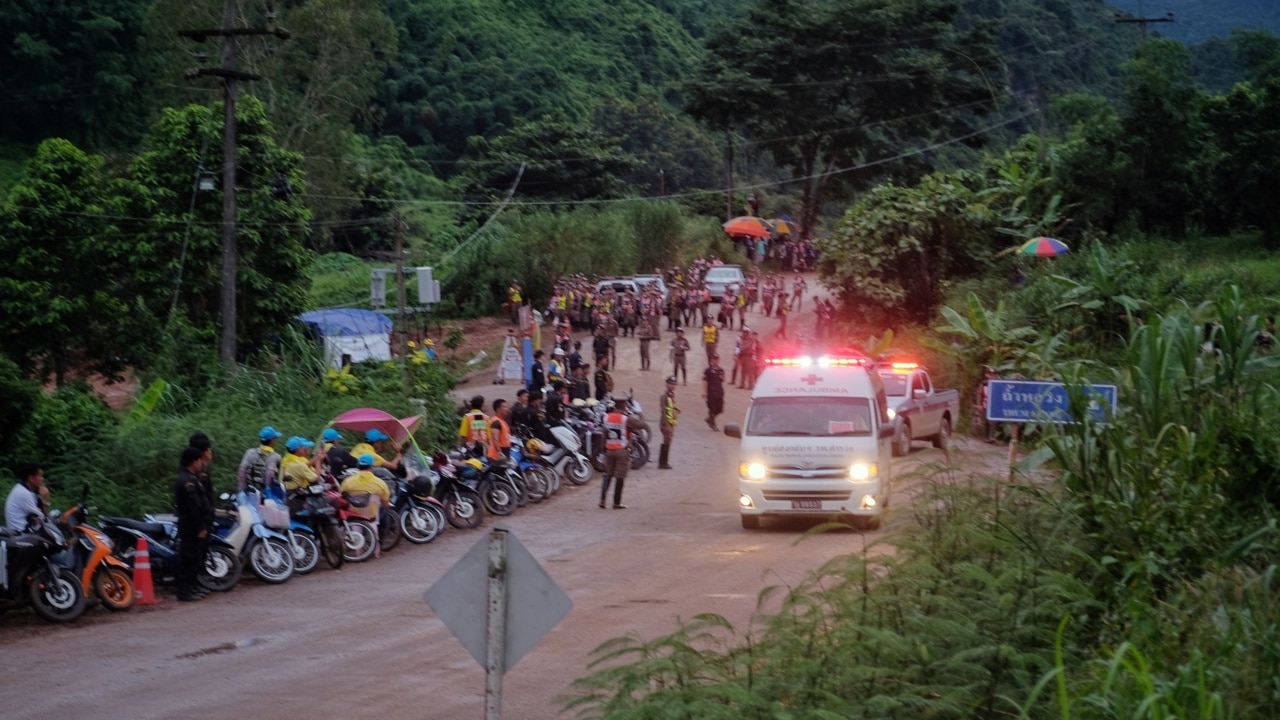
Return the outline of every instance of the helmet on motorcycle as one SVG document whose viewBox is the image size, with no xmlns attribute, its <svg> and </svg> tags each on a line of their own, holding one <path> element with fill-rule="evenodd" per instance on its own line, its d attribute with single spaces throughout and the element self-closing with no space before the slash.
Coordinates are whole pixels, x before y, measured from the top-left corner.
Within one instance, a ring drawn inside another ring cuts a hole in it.
<svg viewBox="0 0 1280 720">
<path fill-rule="evenodd" d="M 595 398 L 589 398 L 585 400 L 585 405 L 588 407 L 594 407 L 598 404 L 598 400 Z"/>
<path fill-rule="evenodd" d="M 583 407 L 587 404 L 585 400 L 581 398 L 575 398 L 572 402 L 572 406 L 579 408 Z"/>
</svg>

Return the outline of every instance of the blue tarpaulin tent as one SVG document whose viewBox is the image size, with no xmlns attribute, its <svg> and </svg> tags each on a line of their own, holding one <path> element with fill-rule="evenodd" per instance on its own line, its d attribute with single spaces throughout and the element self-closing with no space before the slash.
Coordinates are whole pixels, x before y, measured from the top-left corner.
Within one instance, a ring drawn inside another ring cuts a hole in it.
<svg viewBox="0 0 1280 720">
<path fill-rule="evenodd" d="M 373 311 L 351 308 L 330 308 L 304 313 L 297 317 L 310 327 L 323 343 L 327 363 L 335 367 L 341 367 L 346 361 L 355 362 L 369 359 L 390 360 L 390 336 L 393 326 L 391 319 Z"/>
</svg>

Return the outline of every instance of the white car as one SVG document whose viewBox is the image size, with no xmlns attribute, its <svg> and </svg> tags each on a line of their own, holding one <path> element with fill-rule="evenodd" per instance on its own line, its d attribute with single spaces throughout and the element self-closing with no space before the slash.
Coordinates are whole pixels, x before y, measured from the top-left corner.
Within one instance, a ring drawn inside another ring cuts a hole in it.
<svg viewBox="0 0 1280 720">
<path fill-rule="evenodd" d="M 664 279 L 660 275 L 648 274 L 633 275 L 633 281 L 643 289 L 651 285 L 656 285 L 661 295 L 661 301 L 665 304 L 668 294 L 668 289 Z"/>
<path fill-rule="evenodd" d="M 612 288 L 619 296 L 623 295 L 628 291 L 638 294 L 640 288 L 637 282 L 630 278 L 606 278 L 598 282 L 596 288 L 596 292 L 602 292 L 607 288 Z"/>
<path fill-rule="evenodd" d="M 727 287 L 734 284 L 739 288 L 744 287 L 746 278 L 744 273 L 739 265 L 722 265 L 710 268 L 705 275 L 704 280 L 707 289 L 713 302 L 718 302 L 723 296 Z"/>
</svg>

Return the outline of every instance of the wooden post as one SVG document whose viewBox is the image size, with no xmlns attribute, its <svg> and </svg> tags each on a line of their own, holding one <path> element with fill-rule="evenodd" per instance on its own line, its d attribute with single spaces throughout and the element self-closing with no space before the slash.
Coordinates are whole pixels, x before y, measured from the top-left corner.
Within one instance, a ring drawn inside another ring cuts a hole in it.
<svg viewBox="0 0 1280 720">
<path fill-rule="evenodd" d="M 1020 424 L 1018 423 L 1012 423 L 1011 434 L 1011 438 L 1008 451 L 1008 483 L 1014 483 L 1014 473 Z"/>
<path fill-rule="evenodd" d="M 507 597 L 507 529 L 495 528 L 490 533 L 488 553 L 488 596 L 485 707 L 485 720 L 501 720 L 501 703 L 505 648 Z"/>
</svg>

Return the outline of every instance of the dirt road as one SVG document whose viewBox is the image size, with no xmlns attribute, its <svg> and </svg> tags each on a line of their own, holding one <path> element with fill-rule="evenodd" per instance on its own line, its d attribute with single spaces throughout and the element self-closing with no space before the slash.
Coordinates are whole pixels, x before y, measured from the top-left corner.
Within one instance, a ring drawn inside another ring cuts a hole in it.
<svg viewBox="0 0 1280 720">
<path fill-rule="evenodd" d="M 422 601 L 422 593 L 485 533 L 450 529 L 429 546 L 401 545 L 382 559 L 333 571 L 323 568 L 278 587 L 247 580 L 233 591 L 193 604 L 178 604 L 170 594 L 163 606 L 113 616 L 97 607 L 71 627 L 49 626 L 25 612 L 0 617 L 0 653 L 5 658 L 0 700 L 6 718 L 244 718 L 349 717 L 482 718 L 483 672 Z M 677 618 L 715 611 L 743 624 L 752 615 L 758 593 L 769 585 L 794 584 L 829 557 L 859 550 L 910 521 L 913 480 L 897 482 L 890 516 L 882 531 L 833 533 L 795 542 L 809 525 L 769 523 L 760 531 L 742 531 L 736 510 L 737 443 L 701 423 L 703 407 L 693 379 L 704 367 L 700 352 L 691 353 L 690 386 L 679 388 L 679 403 L 685 412 L 673 446 L 673 471 L 658 471 L 655 461 L 628 477 L 624 510 L 598 510 L 599 478 L 580 488 L 568 486 L 554 497 L 502 520 L 574 600 L 574 611 L 506 676 L 505 717 L 528 720 L 570 717 L 556 700 L 585 669 L 590 651 L 608 639 L 631 632 L 648 638 L 672 630 Z M 620 338 L 617 388 L 633 387 L 648 412 L 654 411 L 666 373 L 665 352 L 654 352 L 654 370 L 639 373 L 637 341 Z M 961 442 L 958 463 L 999 461 L 1000 450 Z M 895 462 L 899 478 L 921 463 L 941 461 L 940 452 L 918 445 L 912 457 Z M 732 390 L 728 398 L 726 420 L 742 418 L 747 392 Z M 511 396 L 512 386 L 461 389 L 460 395 Z M 771 333 L 775 321 L 749 316 L 750 325 Z M 792 326 L 811 330 L 810 313 L 794 316 Z M 726 333 L 721 345 L 728 357 L 736 333 Z"/>
</svg>

